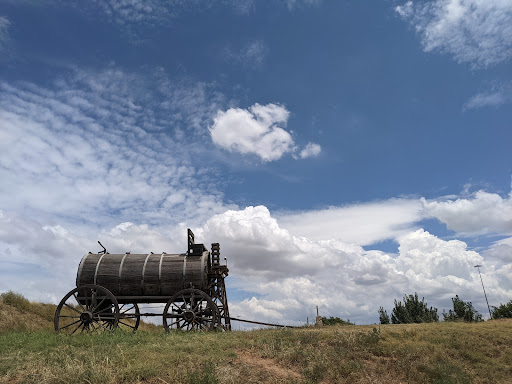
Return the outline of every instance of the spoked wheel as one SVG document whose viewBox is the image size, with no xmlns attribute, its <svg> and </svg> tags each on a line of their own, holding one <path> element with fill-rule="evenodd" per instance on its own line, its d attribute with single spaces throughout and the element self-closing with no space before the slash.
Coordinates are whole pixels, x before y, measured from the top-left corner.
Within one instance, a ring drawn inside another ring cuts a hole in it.
<svg viewBox="0 0 512 384">
<path fill-rule="evenodd" d="M 54 325 L 56 333 L 75 334 L 87 332 L 95 332 L 100 333 L 113 331 L 118 325 L 120 314 L 118 302 L 112 293 L 105 288 L 98 285 L 84 285 L 70 291 L 62 300 L 57 308 L 54 319 Z"/>
<path fill-rule="evenodd" d="M 134 303 L 130 303 L 128 304 L 123 304 L 119 306 L 119 317 L 118 328 L 119 328 L 128 332 L 135 332 L 138 328 L 140 321 L 140 313 L 138 305 Z"/>
<path fill-rule="evenodd" d="M 217 306 L 208 295 L 201 290 L 190 288 L 178 292 L 170 298 L 165 307 L 163 314 L 163 321 L 164 329 L 168 332 L 172 330 L 188 331 L 193 330 L 214 330 L 221 326 L 219 312 Z"/>
</svg>

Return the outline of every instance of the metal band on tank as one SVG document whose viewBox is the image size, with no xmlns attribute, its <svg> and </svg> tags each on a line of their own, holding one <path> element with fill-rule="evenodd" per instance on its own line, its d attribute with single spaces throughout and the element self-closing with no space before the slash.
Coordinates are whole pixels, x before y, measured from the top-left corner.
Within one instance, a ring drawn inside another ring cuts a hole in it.
<svg viewBox="0 0 512 384">
<path fill-rule="evenodd" d="M 201 285 L 203 285 L 204 279 L 204 263 L 205 257 L 207 254 L 208 253 L 204 252 L 201 258 Z"/>
<path fill-rule="evenodd" d="M 105 255 L 106 254 L 103 254 L 98 261 L 97 265 L 96 266 L 94 277 L 94 285 L 98 284 L 97 283 L 97 275 L 99 268 L 100 264 L 102 260 Z"/>
<path fill-rule="evenodd" d="M 126 256 L 129 254 L 125 253 L 121 261 L 119 269 L 118 280 L 118 292 L 121 293 L 121 282 L 122 270 Z"/>
<path fill-rule="evenodd" d="M 162 266 L 163 258 L 165 254 L 165 252 L 161 254 L 159 265 L 159 279 L 161 282 Z"/>
<path fill-rule="evenodd" d="M 77 273 L 76 284 L 77 288 L 79 286 L 79 282 L 81 277 L 81 275 L 86 258 L 92 253 L 87 253 L 82 259 L 79 265 L 79 268 Z"/>
<path fill-rule="evenodd" d="M 162 293 L 162 283 L 161 278 L 162 270 L 162 266 L 163 258 L 165 253 L 164 251 L 161 255 L 159 263 L 159 291 L 161 295 Z"/>
<path fill-rule="evenodd" d="M 151 254 L 152 253 L 148 254 L 146 258 L 143 266 L 142 275 L 141 288 L 145 287 L 144 286 L 144 281 L 145 271 L 148 260 L 151 255 Z"/>
</svg>

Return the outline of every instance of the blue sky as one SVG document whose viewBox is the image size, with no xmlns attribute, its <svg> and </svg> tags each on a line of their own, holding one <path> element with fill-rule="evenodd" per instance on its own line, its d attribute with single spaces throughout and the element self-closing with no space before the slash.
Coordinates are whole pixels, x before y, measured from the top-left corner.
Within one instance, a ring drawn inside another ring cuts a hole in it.
<svg viewBox="0 0 512 384">
<path fill-rule="evenodd" d="M 512 4 L 506 0 L 358 1 L 297 0 L 279 1 L 41 1 L 19 0 L 0 3 L 0 290 L 14 289 L 35 300 L 57 301 L 73 287 L 78 260 L 100 240 L 113 252 L 183 252 L 187 226 L 205 243 L 219 242 L 232 270 L 228 283 L 232 314 L 264 321 L 298 323 L 313 315 L 316 304 L 324 314 L 373 324 L 380 304 L 390 309 L 394 299 L 416 291 L 440 309 L 448 309 L 455 293 L 485 314 L 486 306 L 473 265 L 480 263 L 492 305 L 512 299 L 512 150 Z"/>
</svg>

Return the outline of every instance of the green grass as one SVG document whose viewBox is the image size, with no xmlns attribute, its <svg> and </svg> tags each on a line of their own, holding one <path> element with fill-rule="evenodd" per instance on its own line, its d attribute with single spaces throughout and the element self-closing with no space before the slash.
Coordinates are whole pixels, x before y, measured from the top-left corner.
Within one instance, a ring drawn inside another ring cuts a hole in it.
<svg viewBox="0 0 512 384">
<path fill-rule="evenodd" d="M 295 329 L 272 329 L 247 332 L 201 333 L 164 333 L 161 328 L 155 327 L 134 334 L 119 332 L 109 334 L 68 336 L 55 334 L 48 328 L 25 330 L 0 328 L 0 383 L 261 383 L 450 383 L 512 383 L 512 321 L 490 321 L 481 323 L 442 323 L 376 326 L 341 326 Z M 21 309 L 8 306 L 4 301 L 0 306 L 6 312 L 10 307 L 18 323 L 44 317 L 33 314 L 30 308 Z"/>
</svg>

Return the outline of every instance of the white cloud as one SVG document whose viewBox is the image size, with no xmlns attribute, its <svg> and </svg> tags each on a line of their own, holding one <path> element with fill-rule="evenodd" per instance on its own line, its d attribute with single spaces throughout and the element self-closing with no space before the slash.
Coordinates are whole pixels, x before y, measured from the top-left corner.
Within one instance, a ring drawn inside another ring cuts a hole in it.
<svg viewBox="0 0 512 384">
<path fill-rule="evenodd" d="M 344 207 L 332 207 L 327 209 L 298 213 L 282 214 L 277 217 L 283 227 L 300 236 L 304 236 L 314 240 L 321 240 L 336 239 L 348 243 L 353 243 L 361 245 L 369 245 L 381 241 L 395 238 L 404 233 L 414 229 L 414 224 L 424 218 L 422 211 L 423 207 L 419 200 L 411 199 L 391 199 L 386 201 L 348 205 Z"/>
<path fill-rule="evenodd" d="M 422 199 L 425 208 L 426 214 L 436 218 L 445 224 L 447 228 L 457 232 L 458 235 L 464 235 L 468 236 L 473 235 L 498 234 L 512 235 L 512 197 L 504 198 L 497 194 L 482 191 L 478 191 L 468 198 L 458 198 L 454 200 L 440 201 Z"/>
<path fill-rule="evenodd" d="M 463 109 L 473 109 L 485 107 L 499 107 L 504 104 L 512 103 L 512 82 L 511 82 L 501 84 L 492 86 L 491 89 L 479 93 L 471 97 L 465 105 Z"/>
<path fill-rule="evenodd" d="M 487 67 L 509 60 L 512 55 L 512 3 L 507 0 L 435 0 L 427 3 L 414 3 L 410 1 L 401 6 L 397 6 L 395 10 L 401 17 L 412 24 L 420 36 L 423 47 L 426 52 L 437 51 L 452 55 L 458 63 L 469 63 L 475 68 Z"/>
<path fill-rule="evenodd" d="M 286 125 L 290 113 L 285 107 L 277 104 L 268 104 L 264 106 L 256 103 L 247 110 L 238 108 L 231 108 L 224 112 L 219 110 L 210 129 L 211 138 L 215 144 L 231 151 L 235 151 L 245 154 L 254 154 L 260 157 L 264 161 L 271 161 L 280 159 L 285 154 L 294 150 L 294 141 L 291 135 L 277 124 Z"/>
<path fill-rule="evenodd" d="M 501 242 L 487 252 L 480 254 L 467 248 L 464 242 L 457 240 L 442 240 L 422 229 L 405 231 L 396 237 L 399 244 L 397 255 L 375 250 L 365 251 L 360 245 L 347 243 L 334 239 L 316 240 L 302 236 L 281 227 L 279 218 L 274 218 L 265 206 L 226 211 L 212 217 L 202 226 L 194 227 L 197 242 L 221 242 L 221 257 L 227 257 L 231 275 L 227 279 L 228 292 L 238 288 L 255 294 L 243 299 L 230 301 L 231 316 L 277 323 L 300 324 L 308 317 L 312 320 L 317 304 L 322 315 L 348 318 L 359 323 L 371 323 L 377 321 L 377 309 L 381 304 L 390 311 L 394 299 L 399 299 L 405 294 L 417 292 L 430 304 L 442 309 L 450 307 L 452 297 L 456 294 L 466 300 L 471 300 L 483 314 L 486 307 L 478 275 L 472 265 L 483 264 L 482 274 L 492 305 L 507 301 L 512 294 L 512 270 L 504 258 L 497 263 L 489 252 L 501 252 L 500 247 L 510 245 L 508 241 Z M 15 289 L 32 299 L 57 301 L 69 290 L 73 288 L 78 263 L 84 252 L 98 250 L 98 238 L 111 253 L 135 252 L 183 252 L 186 246 L 186 225 L 154 226 L 126 222 L 101 230 L 90 229 L 78 235 L 62 226 L 50 226 L 3 211 L 0 215 L 0 290 Z M 296 220 L 308 221 L 309 217 L 305 216 Z"/>
<path fill-rule="evenodd" d="M 315 305 L 319 305 L 322 315 L 340 316 L 365 323 L 376 321 L 378 306 L 383 305 L 390 310 L 394 299 L 400 299 L 404 294 L 417 292 L 426 297 L 426 301 L 440 309 L 449 307 L 455 294 L 473 302 L 482 313 L 485 305 L 475 264 L 484 264 L 483 270 L 489 295 L 495 301 L 504 300 L 512 294 L 512 283 L 503 281 L 510 272 L 505 267 L 487 263 L 479 253 L 468 249 L 464 242 L 457 240 L 442 240 L 422 229 L 403 232 L 397 239 L 399 246 L 398 254 L 389 254 L 379 251 L 366 251 L 359 245 L 345 243 L 335 239 L 319 241 L 304 237 L 281 227 L 279 219 L 275 219 L 264 206 L 229 211 L 215 216 L 208 221 L 200 235 L 207 242 L 215 240 L 221 243 L 222 256 L 227 256 L 232 278 L 228 286 L 257 293 L 254 297 L 233 303 L 231 311 L 234 316 L 271 322 L 300 323 L 306 316 L 313 317 Z M 310 217 L 297 218 L 304 227 Z"/>
<path fill-rule="evenodd" d="M 219 110 L 214 118 L 213 124 L 209 128 L 212 141 L 217 145 L 225 149 L 243 154 L 252 154 L 256 155 L 266 162 L 278 160 L 287 153 L 294 153 L 297 149 L 291 134 L 279 126 L 286 127 L 290 113 L 283 105 L 275 104 L 261 105 L 257 103 L 247 109 L 231 108 L 224 112 Z M 317 155 L 321 149 L 318 144 L 308 143 L 306 147 L 300 154 L 301 159 Z"/>
<path fill-rule="evenodd" d="M 319 144 L 313 143 L 308 143 L 304 149 L 300 152 L 299 156 L 303 159 L 311 157 L 316 157 L 320 154 L 321 150 L 321 146 Z"/>
<path fill-rule="evenodd" d="M 161 74 L 157 74 L 157 79 L 143 78 L 110 68 L 102 72 L 92 73 L 78 70 L 70 77 L 59 80 L 53 89 L 38 87 L 29 83 L 13 85 L 0 82 L 0 119 L 3 123 L 0 133 L 1 165 L 0 207 L 42 220 L 47 218 L 60 224 L 71 221 L 107 225 L 135 218 L 147 223 L 178 222 L 185 218 L 199 222 L 224 208 L 220 193 L 216 192 L 206 166 L 200 171 L 189 162 L 196 150 L 194 142 L 201 139 L 198 132 L 204 132 L 205 121 L 211 114 L 212 108 L 217 109 L 216 96 L 200 84 L 173 84 Z M 163 98 L 168 101 L 161 103 L 155 101 Z"/>
<path fill-rule="evenodd" d="M 512 236 L 495 242 L 492 246 L 485 250 L 483 254 L 488 258 L 496 262 L 506 264 L 512 264 Z"/>
</svg>

